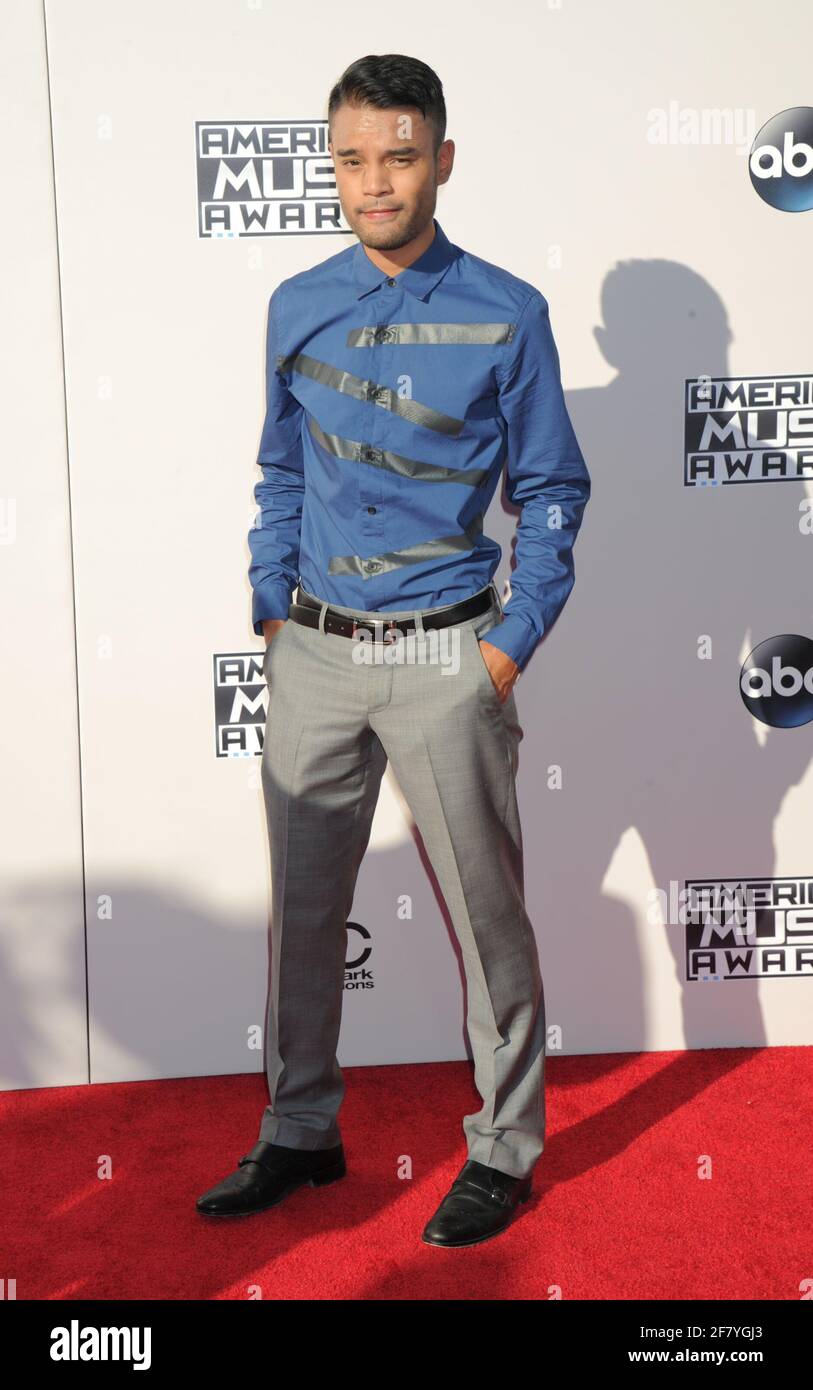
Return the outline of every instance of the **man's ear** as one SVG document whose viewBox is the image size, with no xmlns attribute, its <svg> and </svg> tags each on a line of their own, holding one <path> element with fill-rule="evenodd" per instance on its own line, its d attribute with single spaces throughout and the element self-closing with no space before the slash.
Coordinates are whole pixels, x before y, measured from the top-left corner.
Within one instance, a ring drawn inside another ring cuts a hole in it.
<svg viewBox="0 0 813 1390">
<path fill-rule="evenodd" d="M 455 153 L 455 145 L 453 140 L 449 139 L 442 142 L 437 155 L 438 170 L 437 181 L 438 185 L 445 184 L 452 173 Z"/>
</svg>

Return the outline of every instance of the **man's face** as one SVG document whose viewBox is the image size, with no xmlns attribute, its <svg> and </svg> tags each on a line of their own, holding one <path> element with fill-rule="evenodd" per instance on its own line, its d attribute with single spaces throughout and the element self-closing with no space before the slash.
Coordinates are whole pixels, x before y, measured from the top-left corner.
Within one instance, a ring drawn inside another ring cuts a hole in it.
<svg viewBox="0 0 813 1390">
<path fill-rule="evenodd" d="M 354 106 L 345 103 L 337 109 L 332 120 L 329 148 L 333 158 L 340 201 L 346 221 L 363 244 L 383 251 L 395 250 L 411 242 L 431 221 L 436 207 L 437 187 L 448 179 L 453 164 L 454 143 L 446 140 L 434 156 L 434 127 L 414 108 L 382 110 L 368 105 Z M 379 216 L 369 215 L 376 209 L 387 210 Z"/>
</svg>

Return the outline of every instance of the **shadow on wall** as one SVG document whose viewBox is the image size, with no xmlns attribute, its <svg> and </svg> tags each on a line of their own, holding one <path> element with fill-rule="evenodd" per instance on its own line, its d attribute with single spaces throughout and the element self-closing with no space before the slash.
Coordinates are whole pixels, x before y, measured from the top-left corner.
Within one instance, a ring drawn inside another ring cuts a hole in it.
<svg viewBox="0 0 813 1390">
<path fill-rule="evenodd" d="M 551 1019 L 568 1018 L 564 1051 L 599 1051 L 610 1037 L 615 1050 L 651 1047 L 653 993 L 643 979 L 639 931 L 647 900 L 639 873 L 624 895 L 614 896 L 602 886 L 623 837 L 636 836 L 649 882 L 668 893 L 670 881 L 775 875 L 774 823 L 786 794 L 805 776 L 813 751 L 813 724 L 789 731 L 755 726 L 739 695 L 739 671 L 746 654 L 762 639 L 786 631 L 813 634 L 810 606 L 810 541 L 798 530 L 805 483 L 786 481 L 704 488 L 683 486 L 684 399 L 686 378 L 730 375 L 728 356 L 733 337 L 723 303 L 708 282 L 685 266 L 665 259 L 618 263 L 604 279 L 596 340 L 616 376 L 606 386 L 569 392 L 567 404 L 592 477 L 592 493 L 574 552 L 577 583 L 558 623 L 538 648 L 515 690 L 524 731 L 519 773 L 529 908 L 537 931 Z M 755 979 L 685 983 L 684 927 L 666 927 L 682 1001 L 685 1047 L 761 1045 L 766 1039 Z M 503 498 L 507 524 L 498 537 L 507 553 L 518 512 Z M 737 369 L 764 376 L 776 365 L 762 357 Z M 549 766 L 563 768 L 563 790 L 547 790 Z M 698 643 L 705 634 L 712 639 L 712 660 L 698 659 Z M 792 866 L 798 874 L 813 874 L 813 861 Z"/>
</svg>

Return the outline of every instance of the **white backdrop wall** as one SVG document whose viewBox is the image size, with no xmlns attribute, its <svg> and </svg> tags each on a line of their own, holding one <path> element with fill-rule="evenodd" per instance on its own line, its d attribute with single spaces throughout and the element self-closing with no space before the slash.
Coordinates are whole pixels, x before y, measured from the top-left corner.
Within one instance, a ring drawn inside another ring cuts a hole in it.
<svg viewBox="0 0 813 1390">
<path fill-rule="evenodd" d="M 0 585 L 2 817 L 0 828 L 0 1084 L 6 1088 L 70 1084 L 88 1080 L 88 1045 L 77 678 L 61 322 L 49 100 L 42 7 L 25 0 L 8 0 L 0 16 L 0 81 L 9 155 L 0 222 L 2 405 L 0 412 Z"/>
<path fill-rule="evenodd" d="M 539 936 L 552 1054 L 813 1042 L 810 975 L 686 980 L 684 925 L 653 921 L 648 894 L 700 878 L 812 876 L 813 728 L 772 729 L 749 714 L 739 694 L 739 667 L 753 647 L 777 633 L 812 634 L 809 537 L 799 525 L 804 481 L 703 489 L 683 486 L 685 379 L 810 373 L 808 255 L 813 212 L 788 216 L 757 197 L 747 171 L 753 135 L 770 116 L 804 100 L 813 17 L 807 5 L 780 0 L 767 17 L 757 0 L 534 4 L 449 3 L 412 5 L 407 44 L 402 15 L 369 1 L 296 12 L 271 3 L 90 0 L 15 1 L 4 12 L 6 87 L 26 143 L 18 154 L 17 215 L 3 219 L 10 311 L 1 331 L 15 389 L 4 417 L 4 495 L 18 497 L 16 540 L 0 549 L 4 591 L 4 964 L 1 1085 L 11 1087 L 261 1071 L 270 879 L 259 772 L 264 686 L 215 689 L 215 673 L 250 670 L 263 648 L 251 629 L 248 542 L 263 404 L 267 299 L 279 281 L 354 243 L 350 232 L 314 232 L 315 189 L 305 190 L 301 231 L 262 236 L 238 220 L 246 199 L 228 193 L 230 221 L 209 231 L 198 193 L 197 125 L 300 123 L 319 132 L 331 83 L 363 53 L 407 51 L 430 63 L 443 79 L 457 163 L 435 213 L 452 241 L 534 283 L 548 298 L 573 420 L 594 485 L 576 552 L 576 586 L 556 629 L 538 649 L 515 691 L 524 732 L 518 768 L 529 910 Z M 368 988 L 347 987 L 339 1056 L 343 1066 L 465 1057 L 462 974 L 449 922 L 407 807 L 388 772 L 353 907 L 348 964 L 364 957 Z M 509 578 L 516 513 L 496 494 L 485 528 L 504 545 L 497 585 Z M 701 126 L 702 112 L 734 112 L 721 137 Z"/>
</svg>

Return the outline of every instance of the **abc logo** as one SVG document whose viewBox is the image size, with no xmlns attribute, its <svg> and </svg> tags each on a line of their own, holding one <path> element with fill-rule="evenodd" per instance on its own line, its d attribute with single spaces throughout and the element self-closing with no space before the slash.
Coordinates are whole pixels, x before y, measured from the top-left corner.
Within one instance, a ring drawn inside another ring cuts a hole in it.
<svg viewBox="0 0 813 1390">
<path fill-rule="evenodd" d="M 813 208 L 813 107 L 798 107 L 788 109 L 771 118 L 756 135 L 749 159 L 749 167 L 752 184 L 762 199 L 777 209 L 789 212 L 805 211 Z"/>
<path fill-rule="evenodd" d="M 740 689 L 743 700 L 750 712 L 763 723 L 780 728 L 797 727 L 813 720 L 813 640 L 795 634 L 784 634 L 766 640 L 753 649 L 743 665 L 740 678 Z"/>
</svg>

